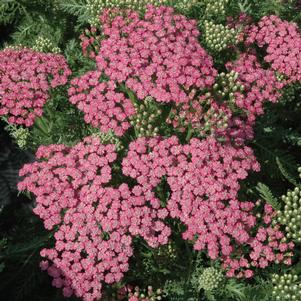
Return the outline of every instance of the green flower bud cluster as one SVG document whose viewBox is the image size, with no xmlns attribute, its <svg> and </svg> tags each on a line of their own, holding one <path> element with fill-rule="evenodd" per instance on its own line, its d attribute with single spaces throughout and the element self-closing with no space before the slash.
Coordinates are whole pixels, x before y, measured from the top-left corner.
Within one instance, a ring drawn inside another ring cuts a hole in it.
<svg viewBox="0 0 301 301">
<path fill-rule="evenodd" d="M 135 296 L 137 298 L 142 301 L 151 301 L 162 300 L 163 298 L 163 290 L 161 289 L 154 290 L 152 286 L 148 286 L 147 289 L 148 290 L 141 290 L 137 285 L 134 289 L 134 292 L 130 292 L 129 295 L 129 297 Z"/>
<path fill-rule="evenodd" d="M 286 225 L 285 229 L 287 238 L 293 239 L 293 240 L 301 244 L 301 191 L 299 187 L 295 187 L 293 191 L 288 190 L 287 194 L 282 196 L 282 200 L 285 202 L 284 211 L 277 211 L 277 219 L 280 224 Z"/>
<path fill-rule="evenodd" d="M 177 257 L 176 253 L 176 249 L 173 243 L 170 242 L 166 245 L 164 245 L 157 249 L 156 254 L 158 257 L 162 257 L 164 260 L 168 259 L 166 260 L 174 261 Z"/>
<path fill-rule="evenodd" d="M 275 72 L 276 79 L 280 82 L 281 82 L 285 80 L 286 80 L 286 76 L 285 75 L 278 72 Z"/>
<path fill-rule="evenodd" d="M 295 83 L 297 84 L 292 84 L 283 89 L 282 95 L 280 101 L 281 104 L 283 105 L 287 105 L 294 102 L 294 108 L 295 110 L 299 110 L 301 106 L 301 102 L 300 101 L 296 101 L 297 96 L 299 96 L 301 92 L 301 88 L 300 83 Z"/>
<path fill-rule="evenodd" d="M 226 6 L 229 2 L 229 0 L 205 0 L 206 4 L 205 14 L 208 16 L 212 16 L 225 15 L 225 8 Z"/>
<path fill-rule="evenodd" d="M 301 167 L 298 168 L 299 177 L 301 178 Z"/>
<path fill-rule="evenodd" d="M 167 0 L 87 0 L 87 10 L 90 16 L 89 23 L 94 26 L 98 25 L 99 23 L 99 16 L 104 8 L 123 8 L 134 9 L 138 11 L 143 11 L 148 3 L 157 6 L 163 5 L 167 3 L 169 1 Z"/>
<path fill-rule="evenodd" d="M 111 130 L 107 133 L 105 133 L 98 131 L 95 133 L 93 133 L 93 135 L 99 137 L 102 144 L 106 145 L 109 144 L 113 144 L 116 146 L 116 150 L 117 152 L 122 150 L 123 149 L 123 145 L 122 145 L 120 140 Z"/>
<path fill-rule="evenodd" d="M 210 268 L 205 268 L 199 278 L 199 289 L 203 289 L 208 292 L 212 292 L 220 288 L 224 281 L 224 276 L 221 270 L 218 269 L 213 267 L 208 267 Z"/>
<path fill-rule="evenodd" d="M 190 12 L 189 11 L 190 9 L 200 1 L 198 0 L 180 0 L 176 2 L 174 6 L 179 12 L 184 13 Z"/>
<path fill-rule="evenodd" d="M 225 130 L 228 126 L 228 117 L 224 111 L 212 105 L 211 95 L 212 94 L 208 93 L 207 98 L 204 102 L 205 106 L 210 108 L 204 113 L 202 120 L 202 126 L 199 132 L 201 136 L 210 136 L 214 135 L 217 130 Z"/>
<path fill-rule="evenodd" d="M 294 273 L 287 273 L 283 275 L 274 274 L 272 277 L 273 288 L 272 295 L 273 295 L 275 300 L 284 301 L 284 300 L 295 301 L 301 301 L 301 283 L 299 277 Z"/>
<path fill-rule="evenodd" d="M 225 130 L 228 126 L 228 118 L 226 114 L 222 111 L 219 111 L 212 107 L 204 114 L 203 119 L 203 126 L 200 131 L 200 135 L 203 136 L 210 136 L 215 134 L 216 130 Z"/>
<path fill-rule="evenodd" d="M 224 111 L 215 106 L 212 102 L 212 95 L 209 91 L 204 95 L 198 98 L 195 91 L 191 91 L 190 96 L 192 100 L 191 102 L 179 105 L 172 109 L 166 121 L 168 124 L 172 124 L 174 128 L 183 134 L 189 127 L 194 135 L 203 137 L 206 136 L 210 136 L 214 135 L 217 130 L 225 130 L 228 126 L 228 117 Z"/>
<path fill-rule="evenodd" d="M 52 41 L 48 38 L 43 37 L 39 36 L 35 41 L 35 43 L 32 49 L 38 52 L 53 53 L 57 54 L 61 52 L 60 48 L 55 46 L 54 45 Z"/>
<path fill-rule="evenodd" d="M 24 149 L 27 147 L 29 139 L 30 133 L 28 128 L 23 128 L 23 127 L 12 124 L 8 124 L 5 128 L 5 130 L 7 130 L 12 138 L 13 138 L 20 149 Z"/>
<path fill-rule="evenodd" d="M 218 98 L 223 100 L 230 101 L 230 103 L 234 103 L 235 101 L 235 93 L 238 92 L 243 92 L 244 90 L 244 86 L 237 81 L 239 74 L 233 70 L 231 72 L 227 74 L 223 72 L 218 75 L 216 79 L 216 82 L 213 87 L 214 91 Z"/>
<path fill-rule="evenodd" d="M 146 97 L 143 102 L 136 104 L 135 102 L 134 106 L 136 110 L 136 114 L 130 118 L 130 124 L 134 127 L 137 137 L 148 137 L 157 136 L 159 132 L 159 128 L 155 126 L 157 122 L 162 113 L 162 110 L 158 109 L 158 106 L 152 97 Z"/>
<path fill-rule="evenodd" d="M 230 28 L 221 24 L 216 24 L 211 21 L 205 20 L 204 25 L 204 32 L 205 42 L 209 49 L 213 50 L 218 52 L 223 50 L 229 46 L 235 44 L 237 39 L 237 32 L 234 28 Z"/>
</svg>

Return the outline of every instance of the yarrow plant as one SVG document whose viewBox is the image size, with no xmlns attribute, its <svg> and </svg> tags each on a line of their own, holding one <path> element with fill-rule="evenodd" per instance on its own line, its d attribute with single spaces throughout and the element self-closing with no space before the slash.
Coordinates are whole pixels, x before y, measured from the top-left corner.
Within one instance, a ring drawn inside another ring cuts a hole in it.
<svg viewBox="0 0 301 301">
<path fill-rule="evenodd" d="M 146 7 L 144 2 L 136 9 L 136 1 L 88 1 L 88 8 L 102 13 L 80 37 L 82 53 L 78 60 L 82 66 L 75 68 L 74 77 L 68 81 L 71 71 L 63 55 L 38 52 L 50 47 L 49 43 L 40 39 L 34 49 L 7 49 L 0 52 L 0 113 L 12 124 L 32 126 L 38 117 L 43 118 L 43 106 L 47 109 L 53 126 L 57 110 L 59 121 L 76 110 L 82 124 L 78 138 L 70 143 L 54 142 L 39 146 L 35 154 L 35 161 L 24 165 L 20 172 L 19 190 L 31 193 L 35 199 L 34 213 L 41 219 L 53 239 L 39 252 L 43 258 L 40 267 L 51 275 L 53 287 L 62 288 L 65 297 L 74 295 L 86 301 L 105 299 L 114 290 L 116 300 L 160 300 L 165 297 L 161 289 L 154 291 L 152 287 L 164 287 L 156 277 L 161 273 L 173 277 L 172 272 L 155 266 L 164 257 L 174 269 L 181 268 L 178 258 L 191 261 L 183 269 L 193 270 L 193 256 L 214 264 L 205 264 L 198 275 L 194 296 L 203 291 L 213 295 L 221 287 L 229 287 L 226 277 L 236 279 L 250 279 L 263 269 L 279 264 L 290 265 L 294 262 L 294 244 L 292 238 L 298 243 L 299 235 L 294 223 L 299 221 L 297 209 L 298 189 L 286 197 L 285 217 L 262 199 L 257 198 L 245 182 L 249 175 L 260 171 L 260 165 L 249 142 L 253 140 L 256 121 L 264 115 L 265 103 L 275 104 L 282 97 L 282 88 L 299 81 L 299 58 L 301 50 L 301 37 L 296 25 L 286 22 L 275 16 L 264 17 L 255 25 L 246 17 L 232 18 L 227 24 L 216 27 L 223 30 L 212 39 L 212 16 L 224 12 L 229 1 L 208 1 L 204 3 L 207 16 L 205 36 L 209 50 L 224 51 L 226 55 L 217 62 L 199 42 L 202 37 L 197 21 L 177 13 L 172 7 L 160 6 L 160 0 Z M 146 261 L 153 275 L 153 283 L 141 283 L 131 266 L 144 267 Z M 52 89 L 67 85 L 58 96 L 52 96 Z M 68 62 L 73 60 L 71 42 L 66 50 Z M 178 282 L 184 287 L 193 282 L 189 278 Z M 187 11 L 199 5 L 198 1 L 194 1 Z M 182 300 L 190 300 L 183 291 Z"/>
</svg>

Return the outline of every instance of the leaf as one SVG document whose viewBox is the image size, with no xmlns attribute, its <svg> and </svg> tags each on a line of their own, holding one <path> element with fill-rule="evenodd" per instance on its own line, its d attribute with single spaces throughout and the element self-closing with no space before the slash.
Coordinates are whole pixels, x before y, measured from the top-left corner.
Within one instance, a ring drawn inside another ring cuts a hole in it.
<svg viewBox="0 0 301 301">
<path fill-rule="evenodd" d="M 301 187 L 301 186 L 295 179 L 295 178 L 288 170 L 285 166 L 285 163 L 278 157 L 276 157 L 276 162 L 278 167 L 285 179 L 289 181 L 289 182 L 295 186 Z"/>
<path fill-rule="evenodd" d="M 280 210 L 281 208 L 281 207 L 277 199 L 273 194 L 268 186 L 264 184 L 259 182 L 256 187 L 256 189 L 259 193 L 261 198 L 265 200 L 268 203 L 276 210 Z"/>
<path fill-rule="evenodd" d="M 251 4 L 247 1 L 249 0 L 243 0 L 245 1 L 238 2 L 238 5 L 241 12 L 248 13 L 251 11 Z"/>
<path fill-rule="evenodd" d="M 72 14 L 76 16 L 79 16 L 86 13 L 87 10 L 85 1 L 83 0 L 71 0 L 65 2 L 60 3 L 60 6 L 62 10 L 70 14 Z"/>
<path fill-rule="evenodd" d="M 246 288 L 243 284 L 238 282 L 235 280 L 232 279 L 228 281 L 226 287 L 225 286 L 225 291 L 227 295 L 235 300 L 246 300 Z"/>
</svg>

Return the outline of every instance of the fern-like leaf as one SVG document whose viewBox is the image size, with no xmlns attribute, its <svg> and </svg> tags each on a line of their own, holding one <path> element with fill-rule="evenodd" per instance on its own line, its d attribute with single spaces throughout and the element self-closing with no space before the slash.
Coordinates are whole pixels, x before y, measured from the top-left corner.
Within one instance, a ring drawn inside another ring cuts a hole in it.
<svg viewBox="0 0 301 301">
<path fill-rule="evenodd" d="M 285 179 L 289 181 L 289 182 L 295 186 L 301 187 L 301 185 L 296 181 L 295 176 L 291 174 L 289 170 L 285 167 L 285 163 L 278 157 L 276 157 L 276 162 L 278 167 L 282 174 Z"/>
<path fill-rule="evenodd" d="M 226 296 L 228 296 L 234 300 L 242 300 L 240 301 L 246 300 L 246 289 L 245 285 L 233 279 L 232 279 L 228 281 L 226 286 L 224 290 Z"/>
<path fill-rule="evenodd" d="M 280 204 L 277 199 L 273 194 L 269 187 L 268 186 L 264 184 L 259 182 L 256 187 L 256 189 L 259 193 L 260 197 L 266 201 L 268 203 L 276 210 L 280 210 L 281 208 Z"/>
</svg>

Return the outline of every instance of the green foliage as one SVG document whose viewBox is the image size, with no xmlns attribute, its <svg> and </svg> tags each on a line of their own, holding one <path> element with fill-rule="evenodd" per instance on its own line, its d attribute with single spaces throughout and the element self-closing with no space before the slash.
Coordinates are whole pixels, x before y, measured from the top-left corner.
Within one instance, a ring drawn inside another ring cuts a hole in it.
<svg viewBox="0 0 301 301">
<path fill-rule="evenodd" d="M 20 168 L 28 158 L 28 154 L 25 153 L 18 150 L 12 150 L 7 146 L 3 146 L 0 150 L 0 192 L 1 190 L 0 197 L 0 209 L 5 205 L 11 202 L 13 197 L 17 191 L 16 186 L 18 179 L 18 174 Z"/>
<path fill-rule="evenodd" d="M 276 162 L 278 167 L 282 174 L 285 178 L 285 179 L 291 183 L 296 186 L 300 186 L 299 185 L 296 180 L 296 176 L 295 178 L 286 167 L 287 166 L 286 161 L 282 160 L 278 157 L 276 157 Z"/>
<path fill-rule="evenodd" d="M 59 8 L 64 12 L 77 17 L 77 28 L 79 28 L 89 24 L 89 19 L 90 21 L 93 17 L 90 13 L 87 6 L 87 1 L 85 0 L 69 0 L 65 1 L 65 0 L 59 2 Z"/>
<path fill-rule="evenodd" d="M 194 252 L 190 243 L 182 241 L 181 234 L 185 228 L 177 221 L 169 221 L 171 228 L 180 234 L 173 236 L 168 244 L 157 249 L 150 248 L 141 240 L 135 239 L 135 254 L 124 282 L 140 285 L 143 289 L 150 285 L 164 288 L 165 300 L 180 301 L 206 301 L 210 300 L 223 301 L 272 301 L 271 293 L 273 289 L 270 274 L 276 272 L 274 268 L 266 272 L 258 272 L 258 277 L 250 281 L 246 281 L 226 278 L 222 273 L 218 262 L 212 262 L 202 252 Z M 16 186 L 20 166 L 31 159 L 31 155 L 14 147 L 1 146 L 0 156 L 0 299 L 12 301 L 22 300 L 41 301 L 55 301 L 64 300 L 60 292 L 52 288 L 47 274 L 39 270 L 40 249 L 50 244 L 53 238 L 45 233 L 41 224 L 32 214 L 33 203 L 23 195 L 19 196 L 18 203 L 12 201 L 16 199 Z M 13 33 L 5 41 L 12 45 L 22 44 L 38 51 L 46 51 L 57 52 L 59 48 L 73 71 L 73 78 L 95 69 L 95 61 L 83 56 L 78 37 L 85 28 L 98 23 L 98 15 L 104 7 L 116 5 L 116 1 L 64 0 L 2 0 L 0 4 L 0 24 L 8 26 Z M 252 144 L 262 168 L 260 174 L 252 175 L 242 184 L 242 195 L 246 198 L 252 196 L 251 200 L 258 196 L 277 210 L 283 210 L 286 204 L 280 202 L 277 196 L 285 194 L 288 188 L 300 186 L 296 173 L 297 167 L 300 162 L 301 131 L 300 116 L 301 101 L 300 103 L 301 87 L 299 83 L 286 88 L 278 104 L 269 104 L 265 107 L 268 113 L 260 118 L 256 125 L 256 138 Z M 228 32 L 226 25 L 226 17 L 244 12 L 248 13 L 256 20 L 269 13 L 277 14 L 286 19 L 297 22 L 301 21 L 301 11 L 296 9 L 296 1 L 270 0 L 266 1 L 252 0 L 227 1 L 222 0 L 180 0 L 169 2 L 179 11 L 190 17 L 196 18 L 201 28 L 207 19 L 209 29 L 200 39 L 208 49 L 214 54 L 215 65 L 219 72 L 217 84 L 212 92 L 219 101 L 233 101 L 233 93 L 244 88 L 237 84 L 237 74 L 232 73 L 226 74 L 222 65 L 237 54 L 226 46 L 234 43 L 234 32 L 229 39 L 219 41 L 222 47 L 217 47 L 213 40 Z M 99 136 L 104 143 L 114 143 L 120 152 L 122 157 L 126 151 L 124 147 L 132 138 L 134 130 L 120 139 L 111 133 L 105 134 L 83 122 L 83 114 L 68 102 L 67 86 L 50 92 L 50 99 L 44 107 L 44 114 L 29 131 L 17 126 L 10 126 L 6 128 L 17 146 L 33 154 L 39 145 L 58 144 L 74 145 L 84 137 L 91 134 Z M 144 114 L 144 110 L 155 115 L 152 131 L 159 123 L 156 118 L 160 118 L 160 108 L 150 102 L 143 107 L 139 106 L 139 114 Z M 167 180 L 163 179 L 157 189 L 156 194 L 164 206 L 169 195 Z M 208 289 L 208 282 L 201 278 L 209 271 L 215 271 L 220 277 L 211 279 L 208 275 L 204 279 L 218 280 L 220 285 L 212 290 Z M 128 7 L 134 4 L 138 5 L 139 10 L 142 14 L 147 1 L 120 1 L 118 7 Z M 132 120 L 136 125 L 135 131 L 147 130 L 136 120 Z M 120 170 L 113 166 L 114 178 L 119 176 Z M 212 24 L 226 30 L 216 33 Z M 159 130 L 160 135 L 168 133 L 168 127 Z M 105 289 L 108 296 L 117 288 Z M 170 112 L 163 111 L 164 116 Z M 213 32 L 217 37 L 212 38 Z M 123 282 L 116 286 L 121 287 Z"/>
<path fill-rule="evenodd" d="M 247 284 L 245 287 L 244 293 L 244 297 L 239 300 L 250 301 L 259 301 L 257 300 L 264 301 L 271 301 L 272 297 L 271 295 L 272 287 L 273 287 L 271 282 L 270 279 L 268 279 L 260 277 L 255 277 L 253 283 Z"/>
<path fill-rule="evenodd" d="M 256 189 L 259 193 L 260 197 L 268 203 L 276 210 L 280 210 L 281 207 L 276 197 L 275 198 L 272 192 L 268 186 L 262 183 L 258 183 L 256 187 Z"/>
<path fill-rule="evenodd" d="M 51 100 L 44 107 L 44 113 L 42 117 L 36 119 L 35 123 L 31 130 L 28 145 L 29 148 L 35 150 L 38 146 L 43 145 L 58 144 L 73 145 L 80 141 L 84 137 L 89 135 L 89 127 L 84 123 L 82 115 L 77 109 L 68 102 L 67 95 L 59 91 L 55 91 L 52 96 Z"/>
<path fill-rule="evenodd" d="M 0 4 L 0 24 L 4 24 L 5 25 L 14 22 L 18 16 L 23 14 L 25 12 L 23 7 L 18 0 L 2 0 Z"/>
</svg>

